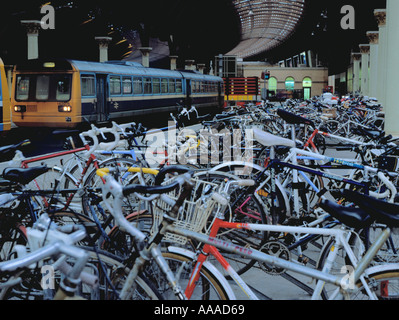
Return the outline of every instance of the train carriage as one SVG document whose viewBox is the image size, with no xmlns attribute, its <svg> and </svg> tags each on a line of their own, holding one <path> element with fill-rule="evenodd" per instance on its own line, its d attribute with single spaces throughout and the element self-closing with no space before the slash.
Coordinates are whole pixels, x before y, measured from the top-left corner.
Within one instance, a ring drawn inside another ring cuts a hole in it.
<svg viewBox="0 0 399 320">
<path fill-rule="evenodd" d="M 103 63 L 71 60 L 49 61 L 35 60 L 15 67 L 14 71 L 12 95 L 12 106 L 13 122 L 20 127 L 50 127 L 67 128 L 75 127 L 82 123 L 103 123 L 113 120 L 130 120 L 137 116 L 150 115 L 174 112 L 182 105 L 189 107 L 193 105 L 199 110 L 203 109 L 216 111 L 223 106 L 223 79 L 218 77 L 191 72 L 146 68 L 135 62 L 113 61 Z"/>
</svg>

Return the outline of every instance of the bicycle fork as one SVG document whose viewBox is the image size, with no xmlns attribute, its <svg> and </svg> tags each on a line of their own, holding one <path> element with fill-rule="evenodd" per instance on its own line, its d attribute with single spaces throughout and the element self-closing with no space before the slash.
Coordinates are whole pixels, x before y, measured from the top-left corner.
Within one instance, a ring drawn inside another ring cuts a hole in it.
<svg viewBox="0 0 399 320">
<path fill-rule="evenodd" d="M 169 285 L 172 289 L 176 297 L 180 300 L 187 300 L 178 283 L 174 274 L 170 269 L 168 264 L 163 256 L 159 246 L 152 243 L 147 249 L 141 251 L 140 256 L 136 259 L 132 269 L 130 271 L 121 291 L 120 296 L 120 300 L 128 300 L 134 292 L 136 287 L 135 280 L 143 269 L 146 264 L 150 261 L 149 257 L 153 258 L 161 270 L 162 274 L 164 274 L 167 280 Z"/>
</svg>

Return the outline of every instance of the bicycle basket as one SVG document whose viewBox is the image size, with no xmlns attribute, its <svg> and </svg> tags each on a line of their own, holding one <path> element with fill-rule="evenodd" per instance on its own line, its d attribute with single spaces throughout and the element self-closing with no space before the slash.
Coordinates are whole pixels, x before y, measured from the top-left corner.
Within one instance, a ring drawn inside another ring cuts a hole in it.
<svg viewBox="0 0 399 320">
<path fill-rule="evenodd" d="M 211 216 L 215 217 L 218 212 L 222 210 L 222 206 L 212 198 L 212 194 L 217 191 L 222 187 L 218 184 L 193 178 L 191 182 L 194 182 L 194 187 L 190 197 L 186 199 L 180 209 L 177 217 L 173 224 L 176 226 L 195 232 L 207 233 L 206 228 Z M 166 214 L 170 211 L 171 206 L 159 199 L 154 203 L 153 210 L 153 223 L 151 233 L 153 234 L 159 231 L 159 227 L 162 221 L 164 214 Z M 186 244 L 187 240 L 186 237 L 166 232 L 164 240 L 182 245 Z M 177 190 L 168 194 L 171 199 L 176 200 L 181 190 Z"/>
</svg>

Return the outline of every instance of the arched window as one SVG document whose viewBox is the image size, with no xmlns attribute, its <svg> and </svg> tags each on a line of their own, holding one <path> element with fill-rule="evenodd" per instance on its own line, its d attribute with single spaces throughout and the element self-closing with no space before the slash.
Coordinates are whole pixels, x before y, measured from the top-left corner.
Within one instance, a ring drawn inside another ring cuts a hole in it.
<svg viewBox="0 0 399 320">
<path fill-rule="evenodd" d="M 303 80 L 303 88 L 308 88 L 312 87 L 312 81 L 310 77 L 305 77 Z"/>
<path fill-rule="evenodd" d="M 294 91 L 295 83 L 295 81 L 293 77 L 287 77 L 285 82 L 285 86 L 287 91 Z"/>
<path fill-rule="evenodd" d="M 275 94 L 277 91 L 277 79 L 274 77 L 270 77 L 270 79 L 268 81 L 268 89 L 269 91 L 273 91 Z"/>
</svg>

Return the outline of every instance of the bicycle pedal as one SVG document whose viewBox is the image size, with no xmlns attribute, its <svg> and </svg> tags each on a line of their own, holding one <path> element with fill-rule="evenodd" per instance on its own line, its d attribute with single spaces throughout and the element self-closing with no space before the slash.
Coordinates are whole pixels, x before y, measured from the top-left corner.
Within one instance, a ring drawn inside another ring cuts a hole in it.
<svg viewBox="0 0 399 320">
<path fill-rule="evenodd" d="M 304 264 L 302 265 L 306 265 L 309 261 L 309 258 L 307 257 L 299 256 L 298 258 L 298 262 Z"/>
</svg>

